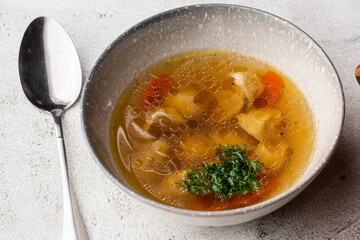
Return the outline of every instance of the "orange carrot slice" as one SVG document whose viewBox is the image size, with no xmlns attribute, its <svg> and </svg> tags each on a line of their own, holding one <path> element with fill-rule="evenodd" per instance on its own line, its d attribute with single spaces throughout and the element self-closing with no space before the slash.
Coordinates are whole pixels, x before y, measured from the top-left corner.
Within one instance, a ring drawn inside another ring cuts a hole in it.
<svg viewBox="0 0 360 240">
<path fill-rule="evenodd" d="M 162 104 L 166 97 L 169 93 L 172 88 L 172 84 L 173 80 L 168 74 L 160 74 L 152 79 L 152 80 L 140 98 L 139 105 L 140 109 L 146 112 L 149 109 L 158 107 Z"/>
<path fill-rule="evenodd" d="M 264 90 L 261 96 L 257 99 L 255 99 L 254 103 L 255 107 L 261 108 L 264 107 L 263 101 L 262 99 L 266 100 L 267 102 L 267 106 L 271 108 L 275 105 L 279 98 L 282 92 L 284 85 L 282 77 L 276 73 L 270 70 L 269 71 L 265 73 L 262 77 L 262 81 L 264 85 Z M 261 102 L 263 104 L 257 104 Z M 259 105 L 260 107 L 256 106 Z"/>
</svg>

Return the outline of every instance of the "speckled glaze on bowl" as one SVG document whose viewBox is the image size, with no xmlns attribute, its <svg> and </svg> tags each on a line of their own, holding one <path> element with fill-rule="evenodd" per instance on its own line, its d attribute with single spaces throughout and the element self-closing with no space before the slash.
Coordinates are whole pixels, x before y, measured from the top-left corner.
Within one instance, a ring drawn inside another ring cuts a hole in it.
<svg viewBox="0 0 360 240">
<path fill-rule="evenodd" d="M 199 5 L 180 8 L 161 13 L 146 20 L 133 27 L 118 37 L 102 54 L 91 71 L 85 85 L 82 100 L 82 120 L 83 128 L 88 145 L 99 165 L 120 189 L 164 216 L 186 224 L 214 226 L 232 225 L 252 220 L 265 215 L 281 207 L 300 193 L 318 174 L 330 158 L 336 146 L 342 128 L 344 117 L 344 98 L 341 83 L 337 73 L 331 61 L 317 43 L 301 30 L 287 21 L 271 14 L 255 9 L 240 6 L 215 4 L 213 5 Z M 109 145 L 109 124 L 112 111 L 122 90 L 131 82 L 136 74 L 147 66 L 165 57 L 181 52 L 189 51 L 196 49 L 226 49 L 253 56 L 271 64 L 279 69 L 292 78 L 303 92 L 311 107 L 316 121 L 317 137 L 316 146 L 310 163 L 305 173 L 291 189 L 265 202 L 239 209 L 215 212 L 205 212 L 179 209 L 155 202 L 136 193 L 127 183 L 114 164 Z"/>
</svg>

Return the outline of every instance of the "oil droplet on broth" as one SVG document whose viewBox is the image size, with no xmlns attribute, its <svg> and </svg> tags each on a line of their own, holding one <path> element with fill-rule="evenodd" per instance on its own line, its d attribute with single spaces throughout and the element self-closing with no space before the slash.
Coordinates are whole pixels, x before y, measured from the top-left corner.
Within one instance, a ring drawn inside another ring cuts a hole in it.
<svg viewBox="0 0 360 240">
<path fill-rule="evenodd" d="M 270 111 L 270 115 L 274 118 L 279 118 L 281 115 L 281 111 L 277 109 L 271 109 Z"/>
<path fill-rule="evenodd" d="M 294 153 L 294 150 L 293 150 L 289 148 L 285 150 L 285 154 L 287 157 L 291 157 Z"/>
<path fill-rule="evenodd" d="M 274 137 L 270 138 L 270 144 L 274 146 L 276 146 L 280 144 L 283 140 L 281 137 L 277 136 L 278 137 Z"/>
<path fill-rule="evenodd" d="M 284 131 L 286 129 L 287 125 L 285 121 L 283 121 L 279 122 L 279 123 L 274 125 L 274 128 L 279 131 Z"/>
<path fill-rule="evenodd" d="M 269 119 L 269 118 L 271 114 L 271 112 L 269 110 L 261 109 L 259 111 L 258 109 L 255 113 L 255 117 L 259 120 L 263 120 L 264 121 L 268 119 Z"/>
<path fill-rule="evenodd" d="M 205 91 L 200 91 L 194 98 L 194 102 L 197 107 L 204 111 L 209 111 L 215 108 L 218 104 L 218 102 L 216 98 L 211 92 Z"/>
<path fill-rule="evenodd" d="M 189 120 L 188 120 L 186 124 L 187 127 L 191 129 L 196 129 L 198 126 L 199 125 L 197 121 L 195 120 L 191 120 L 193 119 Z"/>
</svg>

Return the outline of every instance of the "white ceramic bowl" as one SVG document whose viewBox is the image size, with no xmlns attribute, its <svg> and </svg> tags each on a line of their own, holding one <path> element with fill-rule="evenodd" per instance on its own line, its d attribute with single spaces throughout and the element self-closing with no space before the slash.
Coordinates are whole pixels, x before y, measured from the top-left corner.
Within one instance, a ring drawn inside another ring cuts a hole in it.
<svg viewBox="0 0 360 240">
<path fill-rule="evenodd" d="M 104 52 L 100 57 L 93 68 L 87 80 L 83 94 L 82 111 L 82 120 L 85 137 L 97 163 L 114 182 L 122 190 L 145 205 L 176 221 L 188 224 L 213 226 L 230 225 L 249 221 L 269 213 L 281 207 L 300 193 L 319 173 L 331 156 L 335 148 L 342 128 L 344 116 L 344 99 L 342 87 L 337 73 L 331 61 L 317 43 L 301 30 L 287 21 L 271 14 L 255 9 L 232 5 L 197 5 L 171 10 L 154 16 L 133 27 L 118 37 Z M 179 209 L 155 202 L 136 193 L 127 183 L 114 164 L 109 145 L 109 124 L 111 113 L 122 91 L 133 79 L 134 75 L 147 66 L 158 61 L 163 58 L 180 52 L 189 51 L 196 49 L 226 49 L 250 55 L 269 63 L 283 71 L 287 75 L 293 79 L 305 95 L 312 109 L 316 122 L 317 136 L 316 146 L 310 163 L 304 174 L 291 189 L 265 202 L 239 209 L 215 212 L 205 212 Z"/>
</svg>

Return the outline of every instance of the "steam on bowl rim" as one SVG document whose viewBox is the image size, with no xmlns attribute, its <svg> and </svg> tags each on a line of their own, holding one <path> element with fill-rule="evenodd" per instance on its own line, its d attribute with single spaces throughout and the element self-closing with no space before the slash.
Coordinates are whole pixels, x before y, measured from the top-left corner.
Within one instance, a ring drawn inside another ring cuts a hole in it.
<svg viewBox="0 0 360 240">
<path fill-rule="evenodd" d="M 99 57 L 92 68 L 86 80 L 82 95 L 81 112 L 81 120 L 84 137 L 88 147 L 97 163 L 106 174 L 119 188 L 138 200 L 150 206 L 183 216 L 210 217 L 214 218 L 218 217 L 238 215 L 263 208 L 281 201 L 290 196 L 299 194 L 305 187 L 311 183 L 324 167 L 331 157 L 335 150 L 344 124 L 345 108 L 344 93 L 340 78 L 331 60 L 317 42 L 301 29 L 290 22 L 273 14 L 257 9 L 240 5 L 224 4 L 201 4 L 182 7 L 169 10 L 155 15 L 146 19 L 135 25 L 123 33 L 113 41 Z M 313 46 L 325 61 L 329 64 L 336 75 L 336 83 L 341 91 L 341 105 L 342 103 L 341 122 L 337 131 L 337 139 L 329 146 L 327 154 L 311 173 L 303 177 L 288 190 L 270 199 L 251 206 L 231 210 L 211 212 L 190 210 L 178 208 L 163 204 L 149 199 L 139 194 L 123 184 L 116 178 L 115 178 L 102 162 L 91 145 L 85 121 L 86 109 L 86 102 L 89 86 L 95 74 L 97 69 L 113 48 L 119 44 L 131 34 L 140 29 L 145 28 L 156 22 L 167 19 L 176 14 L 184 14 L 189 10 L 193 10 L 199 8 L 212 8 L 214 7 L 244 9 L 248 11 L 256 12 L 282 22 L 288 28 L 300 34 L 311 41 L 314 45 Z"/>
</svg>

